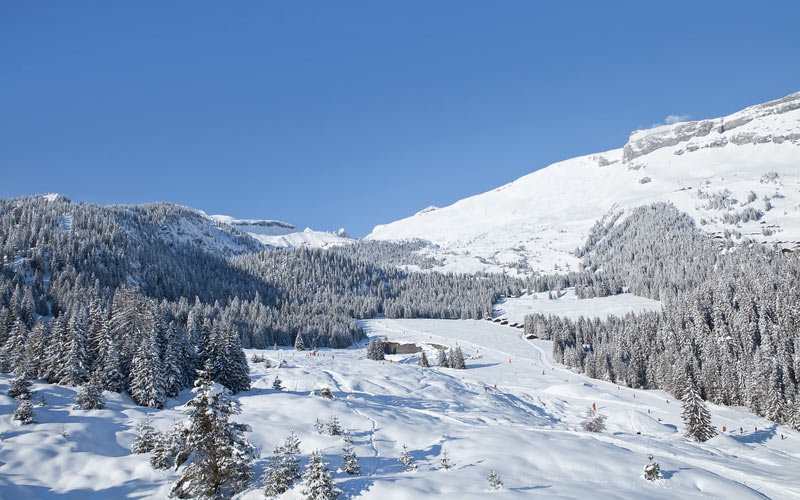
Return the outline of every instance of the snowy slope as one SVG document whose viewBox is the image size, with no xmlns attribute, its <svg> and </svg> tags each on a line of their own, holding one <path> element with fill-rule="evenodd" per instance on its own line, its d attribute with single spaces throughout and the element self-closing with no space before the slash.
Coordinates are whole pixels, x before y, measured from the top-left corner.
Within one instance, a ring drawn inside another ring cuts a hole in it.
<svg viewBox="0 0 800 500">
<path fill-rule="evenodd" d="M 468 271 L 517 268 L 526 272 L 574 268 L 579 262 L 570 252 L 583 243 L 591 225 L 605 214 L 657 201 L 668 201 L 695 217 L 702 229 L 718 235 L 729 229 L 742 236 L 790 248 L 800 247 L 800 92 L 782 99 L 751 107 L 723 118 L 674 124 L 632 133 L 624 148 L 571 159 L 551 165 L 491 191 L 461 200 L 447 207 L 422 211 L 408 218 L 376 227 L 367 238 L 386 240 L 420 238 L 432 241 L 442 248 L 437 252 L 448 260 L 445 268 Z M 725 212 L 740 212 L 749 206 L 766 212 L 761 221 L 727 225 L 721 220 Z M 724 207 L 715 206 L 709 198 L 727 189 L 736 202 Z M 772 208 L 767 211 L 763 197 L 768 197 Z M 751 191 L 758 198 L 748 203 Z"/>
<path fill-rule="evenodd" d="M 299 232 L 294 225 L 274 220 L 237 219 L 224 215 L 212 215 L 211 218 L 217 222 L 229 225 L 243 231 L 265 245 L 273 247 L 298 247 L 303 246 L 319 248 L 352 243 L 352 239 L 348 237 L 346 232 L 342 229 L 335 233 L 316 231 L 309 228 Z"/>
<path fill-rule="evenodd" d="M 481 499 L 489 496 L 486 474 L 495 468 L 506 485 L 497 498 L 526 498 L 537 494 L 547 498 L 712 498 L 727 499 L 800 498 L 800 434 L 739 409 L 709 405 L 715 427 L 729 431 L 701 445 L 683 438 L 679 404 L 664 392 L 628 389 L 573 373 L 552 363 L 549 341 L 524 341 L 519 330 L 484 321 L 409 320 L 369 320 L 362 323 L 369 335 L 422 344 L 435 364 L 436 350 L 427 343 L 461 347 L 468 358 L 466 371 L 417 367 L 415 354 L 388 356 L 385 362 L 366 361 L 364 347 L 341 350 L 321 350 L 317 357 L 287 349 L 260 351 L 272 360 L 272 368 L 251 364 L 252 389 L 237 396 L 244 412 L 234 419 L 252 426 L 247 438 L 264 451 L 254 466 L 256 480 L 239 499 L 264 499 L 259 480 L 269 451 L 294 428 L 300 438 L 304 465 L 313 449 L 320 449 L 334 471 L 341 463 L 341 438 L 314 433 L 313 421 L 335 415 L 351 432 L 362 469 L 361 476 L 333 473 L 346 498 L 382 499 L 437 498 Z M 134 426 L 150 414 L 157 429 L 169 430 L 190 395 L 186 390 L 163 410 L 135 407 L 127 397 L 105 393 L 109 409 L 92 411 L 74 410 L 75 389 L 35 383 L 33 401 L 44 395 L 48 405 L 36 408 L 38 424 L 17 427 L 10 418 L 14 403 L 5 395 L 10 377 L 0 375 L 0 499 L 73 499 L 164 498 L 177 473 L 151 470 L 147 455 L 129 455 Z M 580 423 L 592 402 L 607 419 L 607 431 L 597 434 L 581 431 Z M 640 474 L 650 452 L 661 465 L 665 479 L 649 484 Z M 405 442 L 420 468 L 416 473 L 404 472 L 397 459 Z M 439 461 L 445 449 L 455 467 L 443 471 Z M 311 393 L 324 387 L 333 389 L 332 401 Z M 287 389 L 279 393 L 270 388 L 278 375 Z M 300 499 L 300 485 L 280 498 Z M 570 301 L 577 309 L 590 301 Z M 276 368 L 282 358 L 288 366 Z"/>
</svg>

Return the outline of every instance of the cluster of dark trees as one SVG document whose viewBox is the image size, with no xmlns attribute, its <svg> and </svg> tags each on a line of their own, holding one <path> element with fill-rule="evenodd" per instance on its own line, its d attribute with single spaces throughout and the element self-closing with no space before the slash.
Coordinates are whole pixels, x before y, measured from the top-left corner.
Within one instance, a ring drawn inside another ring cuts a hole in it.
<svg viewBox="0 0 800 500">
<path fill-rule="evenodd" d="M 525 321 L 526 333 L 553 340 L 554 360 L 586 372 L 590 376 L 634 387 L 663 389 L 681 399 L 692 385 L 704 399 L 720 404 L 746 406 L 759 415 L 800 429 L 800 262 L 796 255 L 750 243 L 733 248 L 695 230 L 690 219 L 670 206 L 658 204 L 634 211 L 629 218 L 606 231 L 606 236 L 591 245 L 593 252 L 584 256 L 589 268 L 586 275 L 594 277 L 588 286 L 601 282 L 619 282 L 618 290 L 627 289 L 637 294 L 663 300 L 662 311 L 615 317 L 572 320 L 531 314 Z"/>
<path fill-rule="evenodd" d="M 197 369 L 210 359 L 218 365 L 212 377 L 235 392 L 250 387 L 242 348 L 295 344 L 298 340 L 312 347 L 346 347 L 365 337 L 355 320 L 382 314 L 388 317 L 483 318 L 500 295 L 519 293 L 522 282 L 502 276 L 446 274 L 404 271 L 396 267 L 402 263 L 427 269 L 436 262 L 417 253 L 426 243 L 363 242 L 329 250 L 300 249 L 268 250 L 243 231 L 212 220 L 198 211 L 165 203 L 109 207 L 71 202 L 62 196 L 37 196 L 0 201 L 0 370 L 51 382 L 77 386 L 90 383 L 111 391 L 127 390 L 139 404 L 158 406 L 194 380 Z"/>
</svg>

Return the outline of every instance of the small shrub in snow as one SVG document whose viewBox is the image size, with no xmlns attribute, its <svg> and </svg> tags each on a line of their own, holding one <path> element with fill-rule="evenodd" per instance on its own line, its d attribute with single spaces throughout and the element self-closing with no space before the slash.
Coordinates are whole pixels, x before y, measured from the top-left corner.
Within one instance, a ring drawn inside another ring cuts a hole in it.
<svg viewBox="0 0 800 500">
<path fill-rule="evenodd" d="M 487 477 L 490 488 L 494 490 L 499 490 L 503 488 L 503 484 L 501 479 L 497 473 L 492 469 Z"/>
<path fill-rule="evenodd" d="M 97 386 L 91 383 L 83 386 L 79 389 L 76 400 L 77 404 L 75 408 L 85 410 L 102 409 L 106 406 L 102 396 L 102 390 Z"/>
<path fill-rule="evenodd" d="M 251 358 L 251 362 L 256 363 L 261 363 L 265 361 L 266 359 L 264 356 L 257 353 L 254 353 Z"/>
<path fill-rule="evenodd" d="M 409 452 L 407 446 L 403 443 L 403 451 L 398 459 L 400 463 L 404 465 L 406 472 L 417 471 L 417 466 Z"/>
<path fill-rule="evenodd" d="M 13 419 L 19 421 L 23 424 L 31 424 L 36 422 L 34 412 L 34 408 L 28 400 L 22 400 L 14 411 L 13 414 Z"/>
<path fill-rule="evenodd" d="M 13 379 L 10 383 L 8 391 L 8 396 L 18 400 L 29 400 L 31 397 L 31 389 L 30 391 L 31 381 L 25 376 Z"/>
<path fill-rule="evenodd" d="M 133 443 L 131 447 L 131 452 L 135 454 L 150 453 L 156 445 L 158 434 L 152 426 L 150 416 L 148 415 L 145 421 L 137 425 L 136 430 L 136 435 Z"/>
<path fill-rule="evenodd" d="M 302 492 L 304 499 L 311 500 L 331 500 L 336 498 L 342 493 L 333 479 L 327 463 L 322 460 L 322 456 L 319 451 L 315 451 L 311 456 L 310 462 L 304 474 L 304 486 Z"/>
<path fill-rule="evenodd" d="M 272 385 L 272 388 L 279 391 L 285 389 L 283 388 L 281 379 L 277 376 L 276 377 Z"/>
<path fill-rule="evenodd" d="M 443 455 L 441 459 L 440 458 L 440 462 L 442 466 L 445 470 L 449 470 L 453 466 L 452 462 L 448 458 L 446 449 L 443 449 Z"/>
<path fill-rule="evenodd" d="M 272 368 L 272 364 L 270 360 L 265 358 L 264 363 L 264 367 L 267 368 L 267 369 Z"/>
<path fill-rule="evenodd" d="M 660 466 L 657 462 L 653 462 L 653 455 L 648 455 L 649 463 L 645 465 L 643 473 L 643 477 L 647 480 L 652 481 L 663 479 L 663 475 L 660 470 Z"/>
<path fill-rule="evenodd" d="M 593 409 L 589 409 L 584 420 L 581 425 L 584 430 L 591 432 L 602 432 L 605 428 L 605 417 L 596 413 Z"/>
<path fill-rule="evenodd" d="M 41 394 L 37 400 L 36 406 L 41 407 L 47 406 L 47 402 L 45 396 Z"/>
<path fill-rule="evenodd" d="M 324 434 L 325 430 L 325 424 L 318 418 L 315 419 L 314 428 L 317 434 Z"/>
<path fill-rule="evenodd" d="M 343 452 L 341 456 L 343 461 L 342 466 L 342 471 L 343 471 L 350 475 L 359 475 L 361 467 L 358 463 L 358 459 L 353 446 L 350 434 L 345 430 L 343 434 L 343 439 L 345 444 L 343 447 Z"/>
</svg>

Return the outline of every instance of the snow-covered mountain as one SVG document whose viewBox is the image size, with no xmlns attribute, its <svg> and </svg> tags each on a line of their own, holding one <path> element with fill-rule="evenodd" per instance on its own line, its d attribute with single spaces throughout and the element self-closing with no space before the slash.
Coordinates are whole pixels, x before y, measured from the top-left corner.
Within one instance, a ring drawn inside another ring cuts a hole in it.
<svg viewBox="0 0 800 500">
<path fill-rule="evenodd" d="M 468 271 L 512 269 L 522 272 L 575 269 L 579 261 L 571 252 L 585 241 L 589 228 L 603 215 L 658 201 L 667 201 L 693 216 L 700 228 L 723 238 L 729 231 L 734 241 L 749 238 L 787 248 L 800 248 L 800 91 L 778 100 L 756 105 L 722 118 L 679 123 L 633 132 L 623 148 L 557 162 L 489 192 L 466 198 L 446 207 L 423 210 L 410 217 L 389 224 L 376 226 L 367 238 L 383 240 L 427 239 L 440 247 L 427 250 L 445 258 L 445 269 Z"/>
<path fill-rule="evenodd" d="M 239 219 L 224 215 L 210 215 L 211 219 L 217 222 L 231 226 L 246 233 L 265 245 L 272 247 L 298 247 L 302 246 L 320 248 L 351 243 L 353 240 L 349 237 L 344 229 L 340 229 L 335 233 L 314 230 L 310 228 L 300 231 L 293 225 L 285 222 L 273 220 Z"/>
</svg>

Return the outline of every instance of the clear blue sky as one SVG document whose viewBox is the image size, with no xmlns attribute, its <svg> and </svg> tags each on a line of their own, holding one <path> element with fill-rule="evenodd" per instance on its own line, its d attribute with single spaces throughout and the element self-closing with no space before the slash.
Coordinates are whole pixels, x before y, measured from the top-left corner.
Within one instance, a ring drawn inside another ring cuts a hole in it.
<svg viewBox="0 0 800 500">
<path fill-rule="evenodd" d="M 135 203 L 164 200 L 243 218 L 274 218 L 329 231 L 342 226 L 361 237 L 375 225 L 405 217 L 429 205 L 441 206 L 490 189 L 561 159 L 623 146 L 631 129 L 648 127 L 672 114 L 699 118 L 714 117 L 800 90 L 800 2 L 553 2 L 524 1 L 202 2 L 22 1 L 0 0 L 0 197 L 47 192 L 62 192 L 76 202 Z"/>
</svg>

